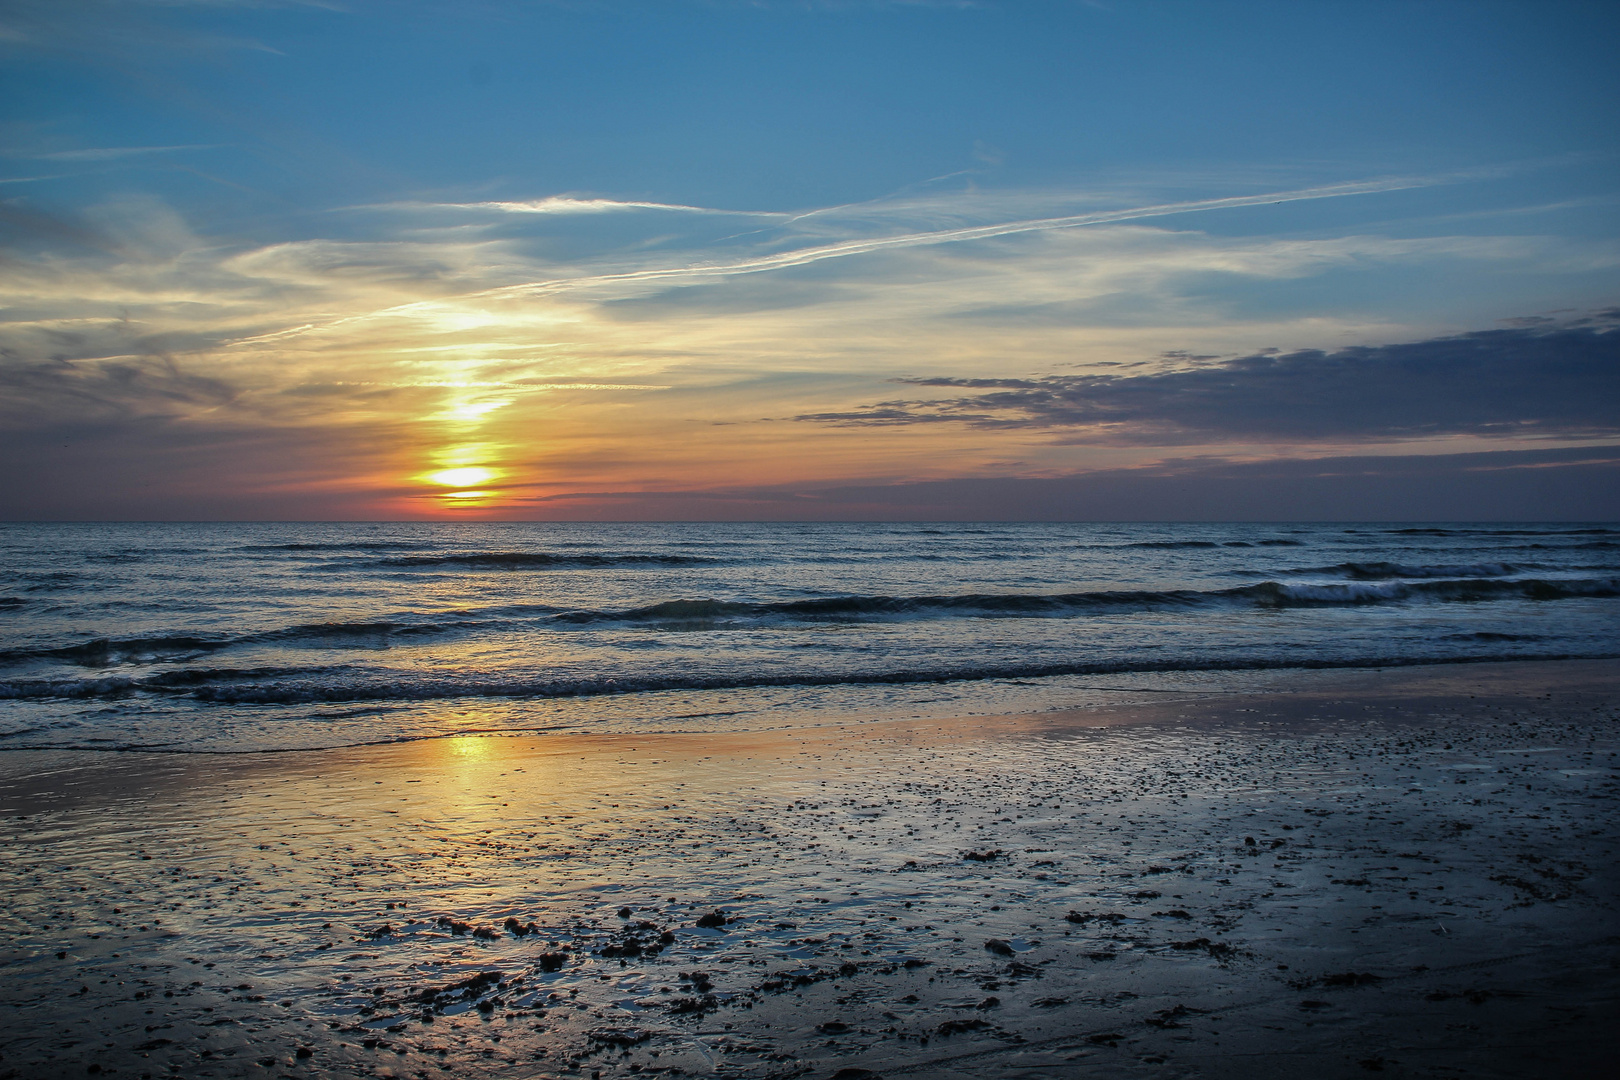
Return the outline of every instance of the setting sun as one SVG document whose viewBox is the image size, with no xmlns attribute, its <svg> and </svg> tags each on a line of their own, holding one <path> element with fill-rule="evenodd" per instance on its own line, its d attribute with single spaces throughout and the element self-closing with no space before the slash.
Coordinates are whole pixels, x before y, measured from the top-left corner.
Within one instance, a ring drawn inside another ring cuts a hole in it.
<svg viewBox="0 0 1620 1080">
<path fill-rule="evenodd" d="M 435 483 L 448 487 L 465 487 L 485 483 L 495 478 L 497 474 L 494 470 L 483 467 L 468 466 L 443 470 L 428 475 L 428 479 Z M 457 496 L 481 496 L 488 493 L 481 492 L 461 491 L 452 493 Z"/>
</svg>

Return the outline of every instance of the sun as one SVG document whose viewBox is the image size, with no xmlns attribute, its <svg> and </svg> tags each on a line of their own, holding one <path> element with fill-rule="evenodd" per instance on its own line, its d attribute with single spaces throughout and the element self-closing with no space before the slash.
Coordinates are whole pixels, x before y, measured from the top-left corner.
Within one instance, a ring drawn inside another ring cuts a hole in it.
<svg viewBox="0 0 1620 1080">
<path fill-rule="evenodd" d="M 469 488 L 484 484 L 496 478 L 496 471 L 485 467 L 475 466 L 469 466 L 442 470 L 427 475 L 427 479 L 434 483 L 447 487 L 458 488 Z"/>
</svg>

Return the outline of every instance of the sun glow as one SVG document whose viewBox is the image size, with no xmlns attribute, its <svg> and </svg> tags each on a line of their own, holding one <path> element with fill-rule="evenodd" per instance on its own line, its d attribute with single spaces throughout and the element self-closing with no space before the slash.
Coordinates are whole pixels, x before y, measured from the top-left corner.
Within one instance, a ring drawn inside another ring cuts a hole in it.
<svg viewBox="0 0 1620 1080">
<path fill-rule="evenodd" d="M 511 400 L 459 401 L 447 407 L 441 415 L 442 419 L 465 424 L 477 423 L 485 418 L 488 414 L 511 404 Z"/>
<path fill-rule="evenodd" d="M 468 487 L 486 483 L 496 478 L 497 474 L 494 470 L 479 466 L 467 466 L 447 469 L 428 474 L 427 478 L 434 483 L 449 487 Z M 463 492 L 450 493 L 455 495 L 488 494 L 483 492 Z"/>
<path fill-rule="evenodd" d="M 485 508 L 498 503 L 505 493 L 486 486 L 506 475 L 507 471 L 496 465 L 507 448 L 478 438 L 477 431 L 488 424 L 492 414 L 510 401 L 475 401 L 457 393 L 449 407 L 430 417 L 450 440 L 449 444 L 431 453 L 432 468 L 416 476 L 418 481 L 445 489 L 433 493 L 431 497 L 442 507 L 451 511 Z"/>
</svg>

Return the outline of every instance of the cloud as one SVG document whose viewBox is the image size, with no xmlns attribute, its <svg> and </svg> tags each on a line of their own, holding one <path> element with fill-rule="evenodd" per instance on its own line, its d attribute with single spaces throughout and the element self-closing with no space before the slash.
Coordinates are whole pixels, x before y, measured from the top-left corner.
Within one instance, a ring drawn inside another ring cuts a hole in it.
<svg viewBox="0 0 1620 1080">
<path fill-rule="evenodd" d="M 1084 429 L 1072 440 L 1172 445 L 1225 440 L 1279 442 L 1407 439 L 1455 435 L 1585 438 L 1620 436 L 1620 328 L 1603 316 L 1592 325 L 1512 327 L 1402 344 L 1248 355 L 1218 363 L 1140 374 L 1060 375 L 1027 379 L 943 377 L 897 380 L 913 385 L 985 392 L 936 400 L 885 401 L 852 411 L 804 414 L 793 419 L 834 425 L 891 427 L 918 424 L 958 423 L 981 428 Z"/>
<path fill-rule="evenodd" d="M 216 148 L 221 144 L 181 144 L 183 145 L 87 148 L 63 151 L 28 153 L 13 153 L 5 156 L 32 159 L 70 162 L 85 161 L 103 161 L 170 152 Z"/>
<path fill-rule="evenodd" d="M 1101 470 L 1067 477 L 966 479 L 880 486 L 828 488 L 816 493 L 817 500 L 847 511 L 859 507 L 891 519 L 918 520 L 968 517 L 977 520 L 1382 521 L 1614 520 L 1620 513 L 1620 447 L 1582 447 L 1455 454 L 1339 457 L 1242 462 L 1214 457 L 1167 461 L 1144 467 Z"/>
<path fill-rule="evenodd" d="M 611 383 L 552 382 L 538 383 L 503 382 L 499 381 L 439 380 L 404 382 L 387 382 L 375 380 L 352 380 L 334 382 L 326 385 L 339 386 L 380 386 L 394 388 L 489 389 L 508 389 L 523 392 L 544 392 L 568 390 L 615 391 L 647 391 L 672 389 L 667 385 Z"/>
<path fill-rule="evenodd" d="M 775 218 L 787 218 L 793 216 L 787 212 L 729 210 L 659 202 L 552 196 L 533 200 L 482 201 L 465 203 L 408 201 L 374 204 L 354 208 L 364 210 L 447 211 L 486 212 L 526 215 L 553 215 L 594 214 L 641 210 L 665 211 L 706 215 Z"/>
<path fill-rule="evenodd" d="M 804 266 L 822 261 L 889 250 L 938 245 L 1173 216 L 1197 212 L 1383 193 L 1455 182 L 1456 175 L 1374 179 L 1253 195 L 1181 201 L 1047 218 L 863 238 L 760 255 L 744 259 L 639 269 L 519 283 L 456 298 L 462 301 L 520 295 L 531 296 L 547 295 L 593 286 L 620 286 L 641 283 L 698 283 L 737 275 L 752 274 Z M 330 325 L 398 314 L 415 305 L 404 305 L 340 319 Z M 244 345 L 261 339 L 246 339 Z"/>
<path fill-rule="evenodd" d="M 56 248 L 67 247 L 98 251 L 112 250 L 113 240 L 92 224 L 79 218 L 57 214 L 35 208 L 20 200 L 2 200 L 0 205 L 0 249 L 9 255 L 22 243 L 37 243 Z M 5 264 L 0 262 L 0 273 L 5 269 Z"/>
<path fill-rule="evenodd" d="M 565 520 L 1052 521 L 1609 521 L 1620 517 L 1620 447 L 1562 448 L 1447 454 L 1294 458 L 1255 462 L 1206 456 L 1045 478 L 1002 476 L 839 486 L 810 484 L 651 491 L 582 490 L 533 500 L 521 516 Z"/>
<path fill-rule="evenodd" d="M 183 370 L 172 358 L 160 356 L 126 356 L 85 364 L 59 359 L 41 364 L 0 364 L 0 413 L 14 430 L 30 429 L 52 417 L 72 417 L 76 423 L 125 421 L 133 418 L 166 419 L 208 411 L 232 403 L 238 391 L 225 381 Z"/>
</svg>

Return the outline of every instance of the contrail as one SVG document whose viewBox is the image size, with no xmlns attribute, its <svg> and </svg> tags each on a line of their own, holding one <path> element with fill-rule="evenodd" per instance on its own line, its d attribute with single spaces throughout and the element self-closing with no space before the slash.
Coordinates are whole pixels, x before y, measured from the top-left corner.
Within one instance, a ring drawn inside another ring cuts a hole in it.
<svg viewBox="0 0 1620 1080">
<path fill-rule="evenodd" d="M 640 281 L 693 276 L 721 276 L 768 271 L 881 250 L 957 242 L 1202 211 L 1384 192 L 1434 185 L 1444 181 L 1418 179 L 1356 182 L 1294 191 L 1165 204 L 1137 208 L 900 235 L 836 243 L 726 264 L 700 265 L 562 279 L 501 287 L 472 295 L 485 296 L 525 293 L 545 294 L 590 284 Z"/>
<path fill-rule="evenodd" d="M 348 208 L 358 210 L 435 210 L 494 211 L 513 214 L 560 215 L 593 214 L 629 210 L 657 210 L 719 216 L 790 218 L 796 215 L 786 212 L 731 210 L 644 201 L 624 201 L 594 198 L 582 199 L 563 196 L 555 196 L 537 200 L 521 201 L 488 201 L 464 203 L 442 203 L 411 201 L 364 205 Z"/>
<path fill-rule="evenodd" d="M 770 271 L 879 251 L 958 242 L 1214 210 L 1335 198 L 1436 186 L 1458 181 L 1458 175 L 1439 177 L 1384 178 L 1262 194 L 1158 204 L 1126 209 L 846 241 L 727 263 L 702 264 L 555 279 L 498 287 L 453 297 L 408 303 L 319 324 L 311 324 L 232 342 L 232 346 L 263 343 L 363 320 L 405 314 L 415 310 L 427 310 L 452 301 L 549 295 L 596 285 L 721 277 Z"/>
<path fill-rule="evenodd" d="M 38 160 L 67 161 L 101 161 L 133 156 L 181 151 L 219 148 L 228 144 L 185 144 L 164 146 L 137 146 L 90 148 L 42 153 L 15 155 Z"/>
</svg>

